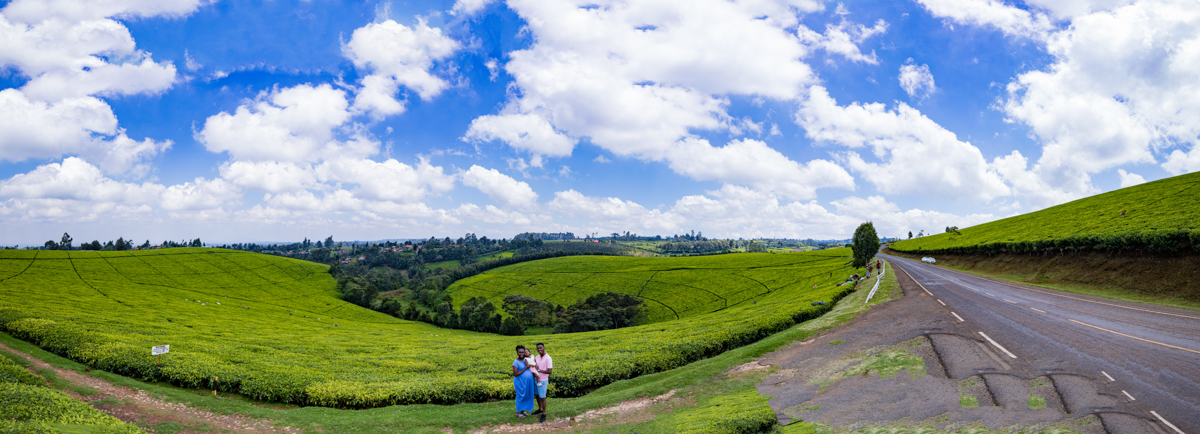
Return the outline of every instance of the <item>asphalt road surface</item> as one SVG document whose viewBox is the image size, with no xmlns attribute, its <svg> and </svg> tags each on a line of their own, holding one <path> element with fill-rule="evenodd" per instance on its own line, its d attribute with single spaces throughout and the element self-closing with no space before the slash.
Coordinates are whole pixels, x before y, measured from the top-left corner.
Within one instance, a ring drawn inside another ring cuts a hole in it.
<svg viewBox="0 0 1200 434">
<path fill-rule="evenodd" d="M 1127 423 L 1134 419 L 1146 422 L 1156 431 L 1172 434 L 1200 434 L 1200 312 L 1118 301 L 1039 288 L 959 272 L 899 257 L 880 255 L 893 263 L 895 270 L 911 278 L 930 296 L 945 308 L 946 313 L 959 327 L 968 329 L 990 345 L 990 350 L 1004 367 L 1030 372 L 1029 376 L 1056 374 L 1055 382 L 1070 413 L 1093 413 L 1101 415 L 1109 432 L 1142 431 Z M 1105 399 L 1072 398 L 1071 389 L 1089 389 L 1092 393 L 1079 395 L 1099 396 Z"/>
</svg>

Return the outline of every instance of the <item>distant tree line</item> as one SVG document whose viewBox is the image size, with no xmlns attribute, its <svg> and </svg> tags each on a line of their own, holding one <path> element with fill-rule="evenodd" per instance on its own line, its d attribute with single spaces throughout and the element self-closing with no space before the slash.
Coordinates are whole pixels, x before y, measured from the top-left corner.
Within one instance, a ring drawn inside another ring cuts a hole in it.
<svg viewBox="0 0 1200 434">
<path fill-rule="evenodd" d="M 525 232 L 514 236 L 513 240 L 521 239 L 530 241 L 538 239 L 543 240 L 571 240 L 576 239 L 575 235 L 571 232 L 559 233 L 539 233 Z"/>
<path fill-rule="evenodd" d="M 738 248 L 738 241 L 730 240 L 718 240 L 690 241 L 686 241 L 670 242 L 664 243 L 657 248 L 667 253 L 705 253 L 722 251 L 726 251 Z"/>
<path fill-rule="evenodd" d="M 80 243 L 77 247 L 73 245 L 74 240 L 68 233 L 64 232 L 63 236 L 58 241 L 52 240 L 48 240 L 39 248 L 42 250 L 79 250 L 102 251 L 121 251 L 139 249 L 147 249 L 157 247 L 203 247 L 203 244 L 199 238 L 189 241 L 182 241 L 178 242 L 166 240 L 159 245 L 152 245 L 148 239 L 140 245 L 135 246 L 132 240 L 127 241 L 122 237 L 114 241 L 110 241 L 103 243 L 97 240 Z"/>
</svg>

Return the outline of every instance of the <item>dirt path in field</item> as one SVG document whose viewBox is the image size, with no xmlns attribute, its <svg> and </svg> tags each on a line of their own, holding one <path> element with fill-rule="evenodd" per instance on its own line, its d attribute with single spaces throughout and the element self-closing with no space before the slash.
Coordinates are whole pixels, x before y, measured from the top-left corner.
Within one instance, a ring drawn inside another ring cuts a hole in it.
<svg viewBox="0 0 1200 434">
<path fill-rule="evenodd" d="M 497 426 L 490 426 L 471 431 L 472 434 L 499 433 L 552 432 L 584 428 L 595 422 L 618 420 L 622 423 L 630 423 L 649 420 L 654 416 L 648 410 L 652 405 L 679 399 L 674 396 L 677 390 L 672 390 L 667 393 L 656 397 L 646 397 L 636 400 L 623 402 L 619 405 L 592 410 L 580 415 L 568 418 L 550 419 L 543 423 L 531 423 L 505 424 Z M 536 421 L 537 416 L 530 416 L 522 420 Z M 548 410 L 552 411 L 553 401 L 548 401 Z"/>
<path fill-rule="evenodd" d="M 169 402 L 153 397 L 146 392 L 112 384 L 105 380 L 68 369 L 57 368 L 37 358 L 0 343 L 0 349 L 20 356 L 31 362 L 36 369 L 52 369 L 58 377 L 79 387 L 93 388 L 98 394 L 84 396 L 70 391 L 64 391 L 76 399 L 91 403 L 94 407 L 127 423 L 137 423 L 150 426 L 166 422 L 172 422 L 185 427 L 175 432 L 183 434 L 190 433 L 210 432 L 214 429 L 220 432 L 259 433 L 301 433 L 299 429 L 289 427 L 279 428 L 274 427 L 267 421 L 240 416 L 220 415 L 192 408 L 182 404 Z M 108 398 L 117 403 L 93 403 Z"/>
</svg>

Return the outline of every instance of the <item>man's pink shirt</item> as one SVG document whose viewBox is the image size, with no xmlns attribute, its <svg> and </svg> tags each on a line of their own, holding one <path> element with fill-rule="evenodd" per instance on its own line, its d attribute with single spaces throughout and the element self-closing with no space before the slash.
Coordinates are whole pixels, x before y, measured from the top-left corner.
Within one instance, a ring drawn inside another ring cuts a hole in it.
<svg viewBox="0 0 1200 434">
<path fill-rule="evenodd" d="M 540 355 L 535 355 L 534 359 L 537 366 L 539 370 L 545 370 L 553 368 L 553 361 L 549 354 L 546 354 L 544 357 Z M 547 381 L 549 374 L 545 374 L 538 372 L 534 372 L 534 374 L 537 378 L 538 381 Z"/>
</svg>

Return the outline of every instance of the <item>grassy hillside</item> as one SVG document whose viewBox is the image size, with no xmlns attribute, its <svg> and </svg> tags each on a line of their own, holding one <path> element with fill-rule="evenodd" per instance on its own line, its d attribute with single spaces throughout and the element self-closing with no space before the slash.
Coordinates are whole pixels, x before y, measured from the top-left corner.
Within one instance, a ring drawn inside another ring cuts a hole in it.
<svg viewBox="0 0 1200 434">
<path fill-rule="evenodd" d="M 510 294 L 520 294 L 562 305 L 569 305 L 598 293 L 615 292 L 633 295 L 646 299 L 647 323 L 670 321 L 715 312 L 743 304 L 750 304 L 774 291 L 803 284 L 810 288 L 815 283 L 827 285 L 846 279 L 844 275 L 832 273 L 829 269 L 841 266 L 847 259 L 838 256 L 808 255 L 784 255 L 761 253 L 729 255 L 665 258 L 609 257 L 565 257 L 523 263 L 492 270 L 457 282 L 448 289 L 457 306 L 474 296 L 481 296 L 500 306 L 504 297 Z"/>
<path fill-rule="evenodd" d="M 1200 173 L 1192 173 L 1143 184 L 1085 198 L 1039 211 L 962 229 L 959 234 L 945 233 L 891 243 L 891 250 L 912 253 L 1010 253 L 1074 251 L 1103 251 L 1108 252 L 1131 251 L 1177 253 L 1200 251 Z"/>
<path fill-rule="evenodd" d="M 534 343 L 529 339 L 441 329 L 424 323 L 404 321 L 338 300 L 334 282 L 323 265 L 267 255 L 214 249 L 168 249 L 142 252 L 81 252 L 0 250 L 0 330 L 87 365 L 125 375 L 196 388 L 236 392 L 258 400 L 353 408 L 413 403 L 449 403 L 509 398 L 512 393 L 509 367 L 513 345 Z M 574 394 L 621 379 L 670 369 L 750 343 L 828 310 L 829 306 L 811 306 L 811 301 L 832 301 L 843 295 L 842 289 L 828 284 L 814 290 L 811 285 L 858 271 L 848 267 L 849 249 L 818 252 L 837 259 L 814 260 L 805 254 L 756 256 L 767 262 L 786 256 L 803 265 L 780 277 L 772 293 L 757 297 L 757 304 L 740 304 L 716 313 L 691 316 L 681 320 L 608 331 L 537 337 L 552 349 L 557 367 L 551 393 Z M 150 354 L 151 345 L 172 345 L 160 366 Z"/>
</svg>

